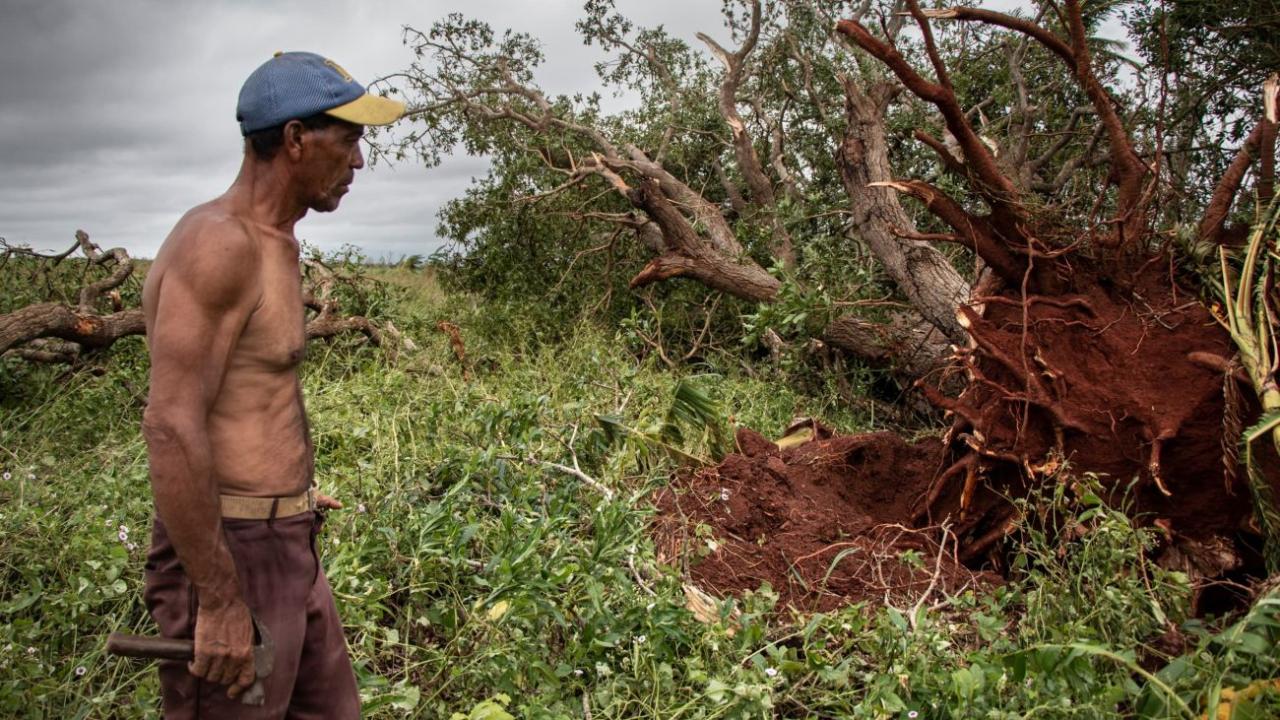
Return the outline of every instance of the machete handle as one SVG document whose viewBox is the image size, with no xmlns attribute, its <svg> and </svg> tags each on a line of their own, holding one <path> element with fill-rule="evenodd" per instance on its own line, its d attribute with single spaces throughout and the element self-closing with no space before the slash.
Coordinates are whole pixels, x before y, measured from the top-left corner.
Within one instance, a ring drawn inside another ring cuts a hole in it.
<svg viewBox="0 0 1280 720">
<path fill-rule="evenodd" d="M 179 661 L 192 661 L 194 657 L 194 644 L 192 640 L 174 639 L 151 636 L 141 636 L 116 632 L 109 635 L 106 647 L 108 653 L 120 656 L 151 659 L 163 659 Z"/>
<path fill-rule="evenodd" d="M 152 636 L 143 636 L 114 632 L 107 637 L 106 649 L 109 654 L 126 657 L 182 661 L 192 661 L 194 657 L 194 644 L 192 640 L 174 639 Z M 265 689 L 260 675 L 240 696 L 241 704 L 253 706 L 262 706 L 265 700 Z"/>
</svg>

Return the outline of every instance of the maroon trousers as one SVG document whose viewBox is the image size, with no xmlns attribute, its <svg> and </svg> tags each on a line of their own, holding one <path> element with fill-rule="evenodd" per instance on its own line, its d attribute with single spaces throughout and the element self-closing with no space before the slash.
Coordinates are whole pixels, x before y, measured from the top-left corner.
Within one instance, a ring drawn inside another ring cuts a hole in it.
<svg viewBox="0 0 1280 720">
<path fill-rule="evenodd" d="M 359 696 L 340 621 L 328 583 L 315 552 L 315 538 L 323 519 L 319 514 L 308 512 L 278 520 L 223 520 L 223 528 L 247 604 L 270 635 L 275 647 L 274 670 L 264 681 L 266 703 L 257 708 L 226 697 L 226 688 L 189 675 L 185 662 L 161 661 L 160 674 L 165 719 L 172 720 L 218 720 L 226 717 L 249 720 L 343 720 L 359 718 Z M 162 523 L 156 517 L 146 566 L 144 600 L 163 637 L 192 639 L 198 599 L 179 562 Z"/>
</svg>

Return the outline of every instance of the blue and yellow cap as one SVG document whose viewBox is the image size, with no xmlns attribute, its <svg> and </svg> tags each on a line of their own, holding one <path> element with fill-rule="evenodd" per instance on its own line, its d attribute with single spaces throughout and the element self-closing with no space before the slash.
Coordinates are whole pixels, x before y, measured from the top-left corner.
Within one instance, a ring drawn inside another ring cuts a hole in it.
<svg viewBox="0 0 1280 720">
<path fill-rule="evenodd" d="M 346 121 L 362 125 L 387 125 L 400 118 L 405 112 L 405 105 L 398 101 L 370 94 L 339 65 L 317 54 L 306 52 L 279 52 L 249 75 L 240 92 L 236 115 L 243 135 L 322 112 Z"/>
</svg>

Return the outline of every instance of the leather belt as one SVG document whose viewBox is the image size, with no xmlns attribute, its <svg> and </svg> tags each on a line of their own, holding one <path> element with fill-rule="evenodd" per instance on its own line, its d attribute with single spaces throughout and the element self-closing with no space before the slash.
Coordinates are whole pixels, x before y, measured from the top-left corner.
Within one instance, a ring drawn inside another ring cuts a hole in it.
<svg viewBox="0 0 1280 720">
<path fill-rule="evenodd" d="M 220 495 L 221 515 L 223 519 L 238 519 L 261 520 L 285 518 L 316 509 L 315 489 L 309 489 L 301 494 L 283 497 L 256 497 L 225 495 Z"/>
</svg>

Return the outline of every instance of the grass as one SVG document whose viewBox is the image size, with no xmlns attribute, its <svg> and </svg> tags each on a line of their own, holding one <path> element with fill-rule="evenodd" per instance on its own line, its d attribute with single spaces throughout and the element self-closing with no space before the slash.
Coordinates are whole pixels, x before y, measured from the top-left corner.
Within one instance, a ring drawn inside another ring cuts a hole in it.
<svg viewBox="0 0 1280 720">
<path fill-rule="evenodd" d="M 640 437 L 617 438 L 596 416 L 608 416 L 643 435 L 668 438 L 686 455 L 710 456 L 714 438 L 699 432 L 662 432 L 689 413 L 671 412 L 683 378 L 649 361 L 637 363 L 626 332 L 580 323 L 549 344 L 518 310 L 441 292 L 429 273 L 380 268 L 369 272 L 389 284 L 373 303 L 419 346 L 393 363 L 355 337 L 311 345 L 303 374 L 322 488 L 348 507 L 331 515 L 322 536 L 325 564 L 345 625 L 368 717 L 581 718 L 950 717 L 1183 717 L 1203 709 L 1216 688 L 1239 688 L 1280 674 L 1275 648 L 1276 608 L 1264 603 L 1233 626 L 1185 624 L 1186 578 L 1147 566 L 1141 552 L 1152 539 L 1117 511 L 1061 491 L 1042 500 L 1090 531 L 1076 540 L 1030 526 L 1023 531 L 1017 579 L 989 596 L 962 595 L 923 613 L 913 627 L 902 608 L 859 606 L 803 617 L 776 609 L 768 587 L 737 601 L 737 620 L 702 624 L 687 610 L 679 576 L 657 564 L 647 532 L 649 491 L 668 481 L 676 455 L 657 453 Z M 158 718 L 157 684 L 151 667 L 103 656 L 103 638 L 114 629 L 152 632 L 140 602 L 141 570 L 151 510 L 145 449 L 138 433 L 147 362 L 141 340 L 131 338 L 112 351 L 100 376 L 0 363 L 0 573 L 0 716 L 43 718 Z M 846 432 L 870 425 L 831 393 L 800 393 L 777 370 L 699 367 L 696 387 L 734 422 L 777 433 L 797 414 L 822 416 Z M 1144 665 L 1149 641 L 1170 624 L 1184 624 L 1196 647 L 1171 673 Z M 460 325 L 473 375 L 466 382 L 437 321 Z M 575 465 L 612 494 L 545 464 Z M 1274 695 L 1261 693 L 1244 704 L 1264 709 Z"/>
</svg>

